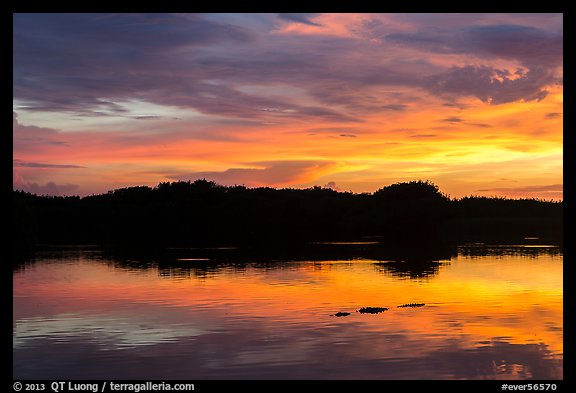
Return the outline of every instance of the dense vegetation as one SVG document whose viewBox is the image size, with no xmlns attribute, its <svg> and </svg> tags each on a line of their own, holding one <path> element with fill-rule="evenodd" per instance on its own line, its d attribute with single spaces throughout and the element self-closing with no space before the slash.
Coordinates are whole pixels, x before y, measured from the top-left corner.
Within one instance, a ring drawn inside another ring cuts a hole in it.
<svg viewBox="0 0 576 393">
<path fill-rule="evenodd" d="M 19 191 L 13 191 L 13 242 L 15 250 L 28 250 L 36 244 L 94 244 L 132 246 L 223 245 L 283 245 L 314 241 L 370 239 L 393 244 L 412 242 L 453 244 L 474 241 L 520 241 L 526 237 L 538 237 L 543 241 L 562 243 L 562 202 L 536 200 L 477 197 L 451 199 L 439 191 L 437 186 L 429 182 L 415 181 L 390 185 L 370 194 L 357 194 L 318 187 L 302 189 L 247 188 L 243 186 L 226 187 L 204 179 L 192 182 L 161 183 L 154 188 L 142 186 L 118 189 L 105 194 L 82 197 L 39 196 Z"/>
</svg>

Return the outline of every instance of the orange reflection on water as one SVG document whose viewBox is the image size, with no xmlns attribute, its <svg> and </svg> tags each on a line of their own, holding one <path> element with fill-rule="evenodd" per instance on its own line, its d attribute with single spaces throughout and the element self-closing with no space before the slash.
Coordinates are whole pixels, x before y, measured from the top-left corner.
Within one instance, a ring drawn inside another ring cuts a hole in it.
<svg viewBox="0 0 576 393">
<path fill-rule="evenodd" d="M 436 273 L 416 279 L 398 276 L 372 260 L 296 262 L 262 266 L 250 263 L 240 266 L 223 265 L 211 268 L 207 261 L 182 260 L 175 265 L 142 269 L 80 258 L 76 263 L 37 265 L 14 275 L 14 323 L 42 315 L 77 312 L 95 315 L 120 313 L 136 319 L 140 316 L 130 314 L 130 309 L 153 310 L 164 319 L 159 324 L 190 324 L 206 331 L 217 331 L 250 322 L 276 335 L 287 334 L 294 329 L 304 329 L 331 336 L 333 341 L 346 347 L 346 356 L 370 359 L 394 358 L 408 359 L 416 355 L 422 358 L 456 350 L 462 352 L 515 345 L 526 345 L 540 352 L 544 358 L 554 358 L 561 362 L 563 356 L 562 255 L 542 255 L 537 257 L 509 256 L 456 257 L 439 265 Z M 516 360 L 489 358 L 496 378 L 529 377 L 533 373 Z M 355 311 L 365 306 L 389 308 L 380 314 L 361 314 Z M 372 341 L 354 343 L 356 335 L 372 334 Z M 303 355 L 311 348 L 303 344 L 302 348 L 294 347 L 291 353 L 297 350 Z M 397 307 L 408 303 L 424 303 L 422 307 Z M 335 312 L 350 312 L 349 316 L 335 317 Z M 554 377 L 562 378 L 561 366 Z M 199 261 L 205 265 L 195 267 Z"/>
</svg>

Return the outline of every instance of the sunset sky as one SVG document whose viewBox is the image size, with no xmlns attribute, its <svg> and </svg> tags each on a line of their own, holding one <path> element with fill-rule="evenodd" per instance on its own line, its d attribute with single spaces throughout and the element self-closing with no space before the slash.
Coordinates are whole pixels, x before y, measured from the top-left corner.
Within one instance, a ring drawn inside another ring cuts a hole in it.
<svg viewBox="0 0 576 393">
<path fill-rule="evenodd" d="M 369 192 L 400 181 L 431 180 L 452 197 L 472 195 L 562 199 L 563 148 L 563 14 L 218 14 L 13 14 L 13 188 L 49 195 L 87 195 L 134 185 L 154 186 L 161 182 L 205 178 L 221 184 L 304 188 L 318 185 L 344 191 Z"/>
</svg>

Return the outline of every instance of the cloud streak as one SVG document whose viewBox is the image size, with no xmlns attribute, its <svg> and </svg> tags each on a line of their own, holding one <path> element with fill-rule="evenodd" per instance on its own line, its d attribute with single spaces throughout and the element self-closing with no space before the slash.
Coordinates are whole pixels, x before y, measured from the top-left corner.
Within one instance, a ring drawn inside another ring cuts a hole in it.
<svg viewBox="0 0 576 393">
<path fill-rule="evenodd" d="M 167 176 L 174 180 L 188 180 L 205 179 L 214 181 L 220 184 L 227 185 L 264 186 L 270 185 L 275 186 L 287 186 L 298 183 L 308 182 L 313 180 L 323 173 L 328 173 L 338 168 L 339 164 L 335 162 L 315 161 L 306 160 L 308 161 L 279 161 L 254 163 L 252 168 L 231 168 L 224 171 L 216 172 L 196 172 Z"/>
<path fill-rule="evenodd" d="M 312 26 L 321 26 L 321 25 L 310 20 L 319 14 L 311 13 L 279 13 L 277 17 L 286 21 L 294 22 Z"/>
<path fill-rule="evenodd" d="M 17 167 L 36 168 L 44 168 L 55 169 L 53 168 L 62 169 L 72 169 L 85 168 L 84 166 L 68 164 L 52 164 L 32 162 L 26 162 L 19 160 L 15 159 L 13 162 L 13 166 Z"/>
<path fill-rule="evenodd" d="M 502 195 L 507 195 L 517 197 L 537 197 L 547 199 L 549 198 L 554 199 L 561 199 L 563 196 L 563 184 L 551 184 L 549 185 L 521 186 L 522 187 L 499 187 L 495 188 L 479 189 L 478 192 L 491 192 Z"/>
<path fill-rule="evenodd" d="M 546 113 L 544 117 L 546 118 L 544 119 L 553 119 L 560 118 L 562 117 L 562 113 L 552 112 L 550 113 Z"/>
<path fill-rule="evenodd" d="M 479 57 L 489 56 L 517 60 L 524 65 L 533 67 L 550 66 L 557 66 L 561 64 L 563 59 L 563 34 L 557 31 L 553 32 L 530 26 L 511 24 L 492 24 L 475 26 L 455 30 L 447 28 L 431 28 L 413 33 L 393 33 L 386 36 L 387 40 L 396 43 L 413 47 L 430 52 L 449 54 L 473 54 Z M 536 46 L 539 50 L 533 50 Z"/>
</svg>

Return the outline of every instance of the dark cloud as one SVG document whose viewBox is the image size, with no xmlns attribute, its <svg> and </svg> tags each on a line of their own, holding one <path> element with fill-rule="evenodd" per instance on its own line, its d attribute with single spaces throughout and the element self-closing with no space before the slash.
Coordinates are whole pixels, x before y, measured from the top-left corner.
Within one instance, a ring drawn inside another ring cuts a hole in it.
<svg viewBox="0 0 576 393">
<path fill-rule="evenodd" d="M 314 13 L 279 13 L 278 18 L 288 21 L 293 22 L 300 23 L 313 26 L 321 26 L 321 25 L 311 20 L 311 19 L 320 14 Z"/>
<path fill-rule="evenodd" d="M 494 25 L 474 26 L 458 31 L 447 29 L 435 28 L 413 33 L 396 33 L 385 36 L 388 41 L 420 49 L 429 52 L 451 54 L 472 54 L 487 60 L 491 57 L 518 60 L 525 68 L 513 72 L 484 65 L 455 66 L 446 72 L 424 78 L 422 86 L 436 94 L 459 96 L 474 96 L 485 102 L 497 104 L 521 100 L 540 100 L 547 95 L 546 87 L 551 84 L 562 84 L 561 79 L 554 75 L 553 68 L 563 64 L 563 37 L 562 33 L 548 31 L 529 26 L 504 25 Z"/>
<path fill-rule="evenodd" d="M 243 28 L 207 20 L 200 16 L 143 15 L 95 15 L 51 14 L 45 17 L 41 15 L 21 16 L 15 19 L 13 97 L 25 111 L 58 111 L 87 116 L 124 116 L 128 113 L 122 102 L 136 100 L 184 108 L 192 108 L 204 113 L 226 116 L 264 119 L 270 116 L 301 119 L 305 118 L 347 122 L 358 121 L 356 116 L 322 105 L 304 105 L 295 100 L 243 92 L 240 88 L 245 84 L 269 84 L 286 83 L 308 85 L 326 70 L 324 60 L 305 47 L 284 44 L 281 50 L 253 45 L 256 33 Z M 333 50 L 337 42 L 318 43 Z M 283 108 L 273 113 L 259 110 L 260 108 Z"/>
<path fill-rule="evenodd" d="M 153 15 L 56 15 L 19 16 L 15 19 L 13 97 L 28 111 L 59 111 L 92 116 L 127 115 L 122 101 L 137 100 L 185 108 L 193 108 L 203 113 L 246 118 L 267 118 L 271 113 L 260 113 L 259 108 L 285 108 L 273 115 L 296 119 L 321 119 L 331 121 L 357 121 L 361 114 L 384 110 L 405 110 L 407 105 L 399 103 L 388 104 L 385 96 L 367 99 L 361 92 L 363 87 L 389 84 L 398 85 L 414 83 L 413 75 L 366 62 L 361 64 L 349 60 L 350 51 L 361 50 L 354 41 L 336 37 L 309 37 L 305 44 L 282 36 L 259 36 L 256 32 L 195 16 Z M 276 85 L 280 83 L 301 87 L 318 100 L 320 105 L 304 105 L 299 100 L 268 96 L 266 92 L 248 93 L 241 89 L 243 85 Z M 114 35 L 128 34 L 132 37 L 113 39 Z M 291 15 L 302 22 L 307 17 Z M 157 35 L 148 42 L 147 38 L 152 32 Z"/>
<path fill-rule="evenodd" d="M 416 134 L 409 137 L 414 138 L 432 138 L 438 136 L 435 134 Z"/>
<path fill-rule="evenodd" d="M 356 136 L 356 134 L 361 131 L 355 128 L 345 127 L 322 127 L 316 128 L 308 129 L 304 131 L 310 135 L 323 134 L 330 134 L 342 136 L 347 136 L 352 135 Z"/>
<path fill-rule="evenodd" d="M 549 31 L 529 26 L 505 24 L 491 25 L 472 26 L 456 31 L 446 28 L 430 28 L 414 33 L 393 33 L 386 36 L 388 41 L 421 49 L 430 52 L 452 54 L 472 54 L 482 57 L 490 56 L 509 59 L 514 59 L 529 67 L 536 66 L 556 66 L 562 64 L 563 56 L 563 33 Z"/>
<path fill-rule="evenodd" d="M 110 49 L 116 52 L 120 61 L 127 60 L 133 61 L 143 58 L 147 52 L 153 52 L 148 55 L 156 55 L 180 48 L 192 46 L 205 46 L 223 42 L 230 42 L 234 43 L 252 41 L 255 37 L 253 33 L 245 28 L 208 19 L 196 14 L 155 14 L 151 13 L 137 14 L 106 14 L 84 13 L 79 14 L 45 13 L 41 14 L 14 14 L 14 22 L 16 34 L 14 38 L 15 50 L 17 54 L 32 53 L 45 57 L 36 61 L 77 61 L 87 64 L 89 60 L 93 60 L 108 45 L 114 45 Z M 74 49 L 90 57 L 87 59 L 58 59 L 56 55 L 68 44 L 74 45 Z M 46 46 L 39 45 L 39 34 L 48 35 L 42 41 Z M 80 42 L 84 43 L 89 47 L 81 48 Z M 128 59 L 135 55 L 137 59 Z M 51 41 L 55 37 L 58 41 Z"/>
<path fill-rule="evenodd" d="M 155 115 L 138 115 L 140 116 L 135 116 L 129 117 L 136 120 L 182 120 L 179 118 L 174 117 L 170 117 Z"/>
<path fill-rule="evenodd" d="M 459 117 L 455 116 L 451 117 L 444 118 L 440 120 L 441 122 L 454 123 L 460 123 L 471 126 L 481 128 L 491 128 L 492 126 L 488 124 L 484 123 L 471 122 L 467 122 L 463 119 Z"/>
<path fill-rule="evenodd" d="M 81 113 L 91 113 L 97 111 L 121 113 L 126 110 L 113 100 L 138 99 L 138 95 L 146 92 L 189 91 L 194 92 L 196 79 L 186 80 L 187 72 L 201 72 L 195 64 L 196 57 L 191 50 L 221 43 L 235 44 L 252 42 L 255 36 L 252 32 L 240 27 L 208 20 L 197 15 L 147 14 L 14 14 L 14 53 L 13 96 L 27 105 L 27 110 L 62 111 Z M 156 101 L 148 95 L 145 99 Z"/>
<path fill-rule="evenodd" d="M 562 113 L 552 112 L 550 113 L 548 113 L 545 115 L 545 119 L 554 119 L 562 117 Z"/>
<path fill-rule="evenodd" d="M 387 110 L 400 111 L 406 110 L 407 107 L 408 109 L 408 105 L 402 104 L 388 104 L 381 106 L 381 109 Z"/>
<path fill-rule="evenodd" d="M 144 115 L 140 116 L 134 116 L 133 118 L 137 120 L 160 120 L 164 119 L 164 117 L 155 115 Z"/>
<path fill-rule="evenodd" d="M 342 137 L 355 138 L 358 136 L 354 134 L 340 134 L 339 136 Z"/>
<path fill-rule="evenodd" d="M 443 122 L 456 123 L 463 122 L 463 119 L 462 119 L 458 117 L 449 117 L 447 118 L 446 118 L 439 120 Z"/>
<path fill-rule="evenodd" d="M 84 166 L 67 164 L 51 164 L 32 162 L 27 162 L 15 159 L 13 161 L 13 166 L 17 167 L 38 168 L 42 168 L 55 169 L 53 168 L 62 169 L 70 169 L 85 168 Z"/>
<path fill-rule="evenodd" d="M 548 71 L 543 69 L 535 69 L 524 72 L 520 70 L 513 74 L 506 70 L 502 70 L 487 66 L 477 66 L 470 65 L 462 67 L 456 66 L 444 73 L 431 76 L 424 79 L 423 87 L 436 94 L 449 97 L 468 96 L 476 97 L 486 103 L 497 104 L 523 100 L 527 101 L 534 100 L 540 100 L 546 97 L 547 93 L 546 87 L 551 84 L 557 83 L 557 79 Z"/>
<path fill-rule="evenodd" d="M 484 123 L 467 122 L 464 124 L 468 125 L 481 128 L 492 128 L 492 126 L 488 124 Z"/>
<path fill-rule="evenodd" d="M 493 55 L 503 58 L 515 59 L 528 66 L 556 66 L 562 64 L 563 58 L 563 37 L 561 33 L 553 33 L 530 26 L 514 25 L 488 25 L 484 26 L 473 26 L 466 31 L 456 45 L 462 51 L 467 51 Z"/>
</svg>

